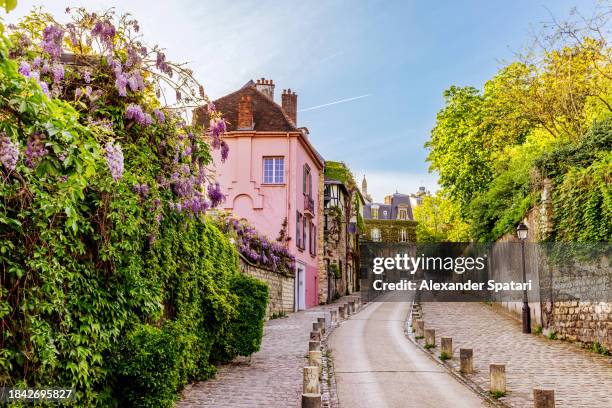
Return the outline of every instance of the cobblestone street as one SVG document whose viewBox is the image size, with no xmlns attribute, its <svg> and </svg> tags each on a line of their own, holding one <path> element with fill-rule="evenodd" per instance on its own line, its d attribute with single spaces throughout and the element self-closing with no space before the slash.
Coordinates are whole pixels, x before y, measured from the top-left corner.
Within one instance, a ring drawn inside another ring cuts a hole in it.
<svg viewBox="0 0 612 408">
<path fill-rule="evenodd" d="M 473 348 L 475 373 L 467 377 L 485 390 L 489 390 L 489 363 L 506 364 L 508 394 L 500 399 L 513 407 L 533 407 L 532 389 L 540 385 L 555 388 L 556 407 L 612 407 L 612 365 L 610 357 L 606 357 L 580 349 L 571 344 L 556 340 L 549 340 L 541 336 L 522 334 L 519 322 L 508 316 L 495 312 L 491 307 L 481 303 L 422 303 L 425 327 L 436 329 L 436 347 L 432 352 L 438 357 L 440 353 L 440 337 L 452 337 L 454 356 L 453 361 L 446 362 L 458 370 L 459 360 L 459 348 Z"/>
<path fill-rule="evenodd" d="M 261 350 L 252 356 L 250 364 L 243 359 L 238 362 L 220 366 L 215 378 L 194 384 L 183 391 L 181 400 L 175 405 L 182 408 L 193 407 L 256 407 L 277 408 L 297 407 L 301 400 L 304 359 L 308 351 L 309 336 L 314 321 L 319 317 L 326 316 L 329 320 L 329 310 L 337 308 L 340 303 L 322 306 L 291 314 L 285 318 L 276 319 L 266 322 Z"/>
</svg>

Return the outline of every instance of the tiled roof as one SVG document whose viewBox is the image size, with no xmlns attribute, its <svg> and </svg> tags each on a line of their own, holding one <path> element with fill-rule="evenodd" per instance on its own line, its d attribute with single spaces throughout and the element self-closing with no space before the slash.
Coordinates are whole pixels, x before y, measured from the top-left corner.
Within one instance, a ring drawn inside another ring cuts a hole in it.
<svg viewBox="0 0 612 408">
<path fill-rule="evenodd" d="M 243 87 L 236 91 L 220 98 L 214 101 L 216 109 L 223 113 L 223 117 L 227 123 L 227 131 L 235 131 L 238 120 L 238 103 L 241 97 L 246 95 L 251 96 L 253 103 L 253 119 L 255 131 L 269 131 L 278 132 L 297 131 L 299 130 L 291 121 L 280 106 L 265 95 L 256 89 L 254 81 L 250 80 Z M 198 124 L 208 126 L 207 106 L 197 109 L 194 113 L 194 121 Z"/>
</svg>

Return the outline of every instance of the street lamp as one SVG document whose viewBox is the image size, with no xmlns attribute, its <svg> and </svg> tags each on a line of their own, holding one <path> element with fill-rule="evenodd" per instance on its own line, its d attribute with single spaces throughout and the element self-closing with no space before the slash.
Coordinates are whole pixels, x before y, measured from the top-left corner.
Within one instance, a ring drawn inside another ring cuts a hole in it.
<svg viewBox="0 0 612 408">
<path fill-rule="evenodd" d="M 526 280 L 525 246 L 525 242 L 528 236 L 528 228 L 522 221 L 517 228 L 517 236 L 521 242 L 522 262 L 523 297 L 522 320 L 522 333 L 531 333 L 531 323 L 530 308 L 528 302 Z"/>
</svg>

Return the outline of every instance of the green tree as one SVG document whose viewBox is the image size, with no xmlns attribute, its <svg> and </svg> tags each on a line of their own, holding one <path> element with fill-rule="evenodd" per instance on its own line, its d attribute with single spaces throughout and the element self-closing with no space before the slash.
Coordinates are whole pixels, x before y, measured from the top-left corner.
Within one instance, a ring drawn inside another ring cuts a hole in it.
<svg viewBox="0 0 612 408">
<path fill-rule="evenodd" d="M 462 220 L 458 206 L 443 193 L 439 192 L 434 196 L 425 196 L 421 205 L 417 206 L 414 210 L 414 218 L 418 223 L 416 228 L 417 242 L 421 243 L 426 242 L 468 242 L 471 238 L 468 224 Z"/>
</svg>

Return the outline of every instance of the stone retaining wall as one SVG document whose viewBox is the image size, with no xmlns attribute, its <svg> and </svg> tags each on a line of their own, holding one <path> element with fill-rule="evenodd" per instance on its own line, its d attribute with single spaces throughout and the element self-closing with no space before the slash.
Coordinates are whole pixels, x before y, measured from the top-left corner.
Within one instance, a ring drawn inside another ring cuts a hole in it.
<svg viewBox="0 0 612 408">
<path fill-rule="evenodd" d="M 266 283 L 269 288 L 269 299 L 266 317 L 267 319 L 274 314 L 294 312 L 294 277 L 278 273 L 266 268 L 252 264 L 241 257 L 240 260 L 240 268 L 243 273 L 258 279 Z"/>
</svg>

